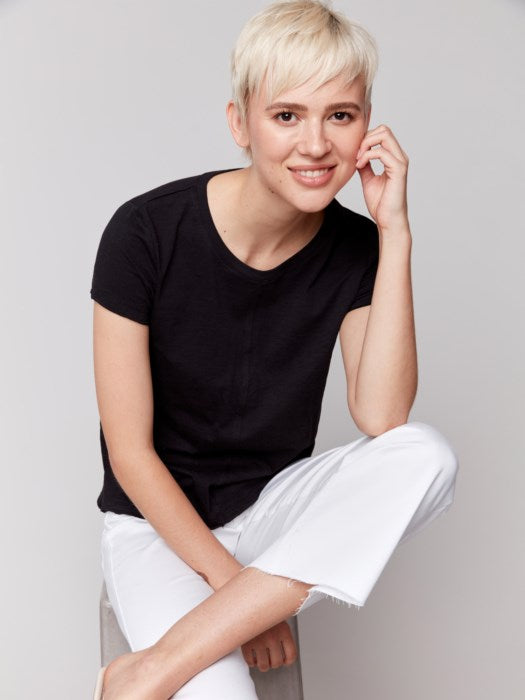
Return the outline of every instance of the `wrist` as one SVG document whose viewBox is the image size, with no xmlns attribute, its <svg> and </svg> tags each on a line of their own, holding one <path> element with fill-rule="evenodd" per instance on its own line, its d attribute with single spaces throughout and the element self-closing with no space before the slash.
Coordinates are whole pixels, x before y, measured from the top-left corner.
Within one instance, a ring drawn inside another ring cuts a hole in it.
<svg viewBox="0 0 525 700">
<path fill-rule="evenodd" d="M 388 227 L 378 225 L 379 236 L 383 239 L 393 238 L 411 240 L 412 238 L 410 227 L 408 220 L 404 219 L 398 222 L 390 224 Z"/>
<path fill-rule="evenodd" d="M 243 565 L 232 557 L 232 560 L 229 564 L 214 575 L 208 575 L 208 584 L 216 591 L 220 588 L 243 569 Z"/>
</svg>

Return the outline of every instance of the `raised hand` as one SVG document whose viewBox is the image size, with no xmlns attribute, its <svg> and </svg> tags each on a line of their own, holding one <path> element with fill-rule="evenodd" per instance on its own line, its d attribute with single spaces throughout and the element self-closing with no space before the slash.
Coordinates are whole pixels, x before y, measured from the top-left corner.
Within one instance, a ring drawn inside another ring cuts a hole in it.
<svg viewBox="0 0 525 700">
<path fill-rule="evenodd" d="M 357 155 L 356 165 L 361 179 L 365 201 L 369 212 L 380 229 L 389 230 L 405 226 L 408 220 L 407 203 L 407 176 L 409 160 L 407 155 L 401 148 L 389 127 L 383 124 L 367 132 L 364 137 Z M 372 169 L 370 159 L 380 159 L 384 167 L 383 173 L 376 175 Z"/>
</svg>

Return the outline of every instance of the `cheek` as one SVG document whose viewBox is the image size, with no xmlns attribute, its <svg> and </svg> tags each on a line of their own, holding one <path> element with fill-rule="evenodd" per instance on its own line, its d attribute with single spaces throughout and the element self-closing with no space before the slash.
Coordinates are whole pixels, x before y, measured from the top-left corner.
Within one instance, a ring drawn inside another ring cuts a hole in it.
<svg viewBox="0 0 525 700">
<path fill-rule="evenodd" d="M 355 133 L 342 140 L 340 144 L 341 148 L 346 154 L 351 155 L 356 155 L 360 145 L 362 141 L 362 137 L 358 134 Z"/>
<path fill-rule="evenodd" d="M 293 136 L 284 129 L 267 128 L 261 127 L 253 132 L 252 137 L 253 144 L 263 158 L 271 159 L 278 159 L 282 156 L 287 154 L 293 141 Z"/>
</svg>

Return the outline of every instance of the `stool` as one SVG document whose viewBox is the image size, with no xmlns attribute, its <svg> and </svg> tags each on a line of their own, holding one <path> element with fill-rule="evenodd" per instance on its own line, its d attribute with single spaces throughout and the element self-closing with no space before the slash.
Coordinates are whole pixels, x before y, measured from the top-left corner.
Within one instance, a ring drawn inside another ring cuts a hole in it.
<svg viewBox="0 0 525 700">
<path fill-rule="evenodd" d="M 298 654 L 297 660 L 289 666 L 283 666 L 263 672 L 256 668 L 250 668 L 250 673 L 254 683 L 259 700 L 303 700 L 303 692 L 298 633 L 297 616 L 291 616 L 287 620 L 294 638 Z M 105 581 L 103 581 L 99 606 L 101 662 L 104 667 L 116 657 L 131 651 L 127 641 L 121 630 L 107 595 Z"/>
</svg>

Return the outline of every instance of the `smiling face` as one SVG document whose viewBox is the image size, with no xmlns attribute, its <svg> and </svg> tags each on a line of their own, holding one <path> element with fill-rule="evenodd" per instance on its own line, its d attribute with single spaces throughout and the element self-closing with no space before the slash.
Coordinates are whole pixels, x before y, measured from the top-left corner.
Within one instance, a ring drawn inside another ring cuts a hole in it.
<svg viewBox="0 0 525 700">
<path fill-rule="evenodd" d="M 370 114 L 365 115 L 365 90 L 363 76 L 358 76 L 348 87 L 342 77 L 331 80 L 312 92 L 308 82 L 298 88 L 284 92 L 276 97 L 271 105 L 267 103 L 264 86 L 259 95 L 250 99 L 248 110 L 247 123 L 243 126 L 232 102 L 228 106 L 228 116 L 231 129 L 238 146 L 250 147 L 252 160 L 251 170 L 266 191 L 281 200 L 284 209 L 293 209 L 305 212 L 315 212 L 323 210 L 356 171 L 355 160 L 362 140 L 368 129 Z"/>
</svg>

